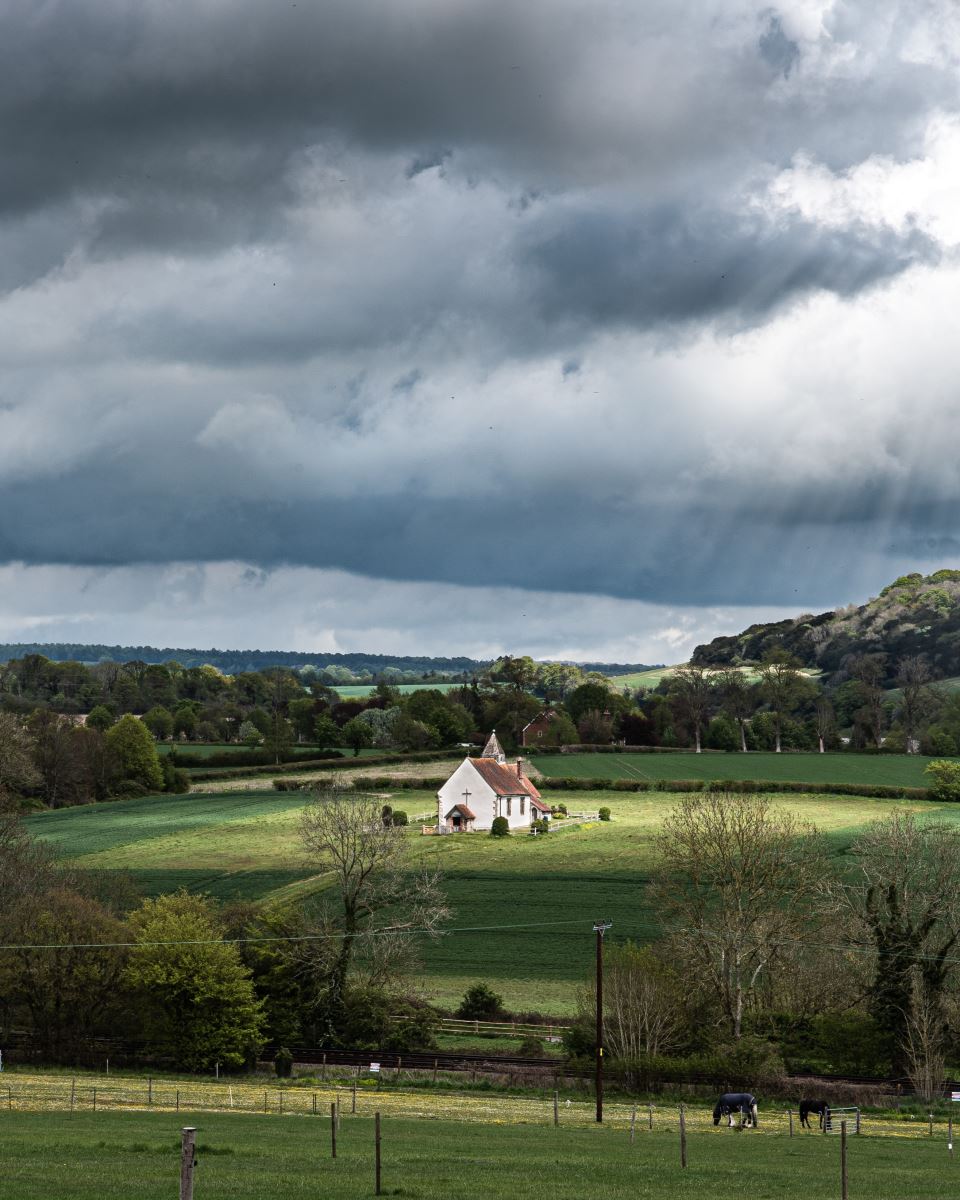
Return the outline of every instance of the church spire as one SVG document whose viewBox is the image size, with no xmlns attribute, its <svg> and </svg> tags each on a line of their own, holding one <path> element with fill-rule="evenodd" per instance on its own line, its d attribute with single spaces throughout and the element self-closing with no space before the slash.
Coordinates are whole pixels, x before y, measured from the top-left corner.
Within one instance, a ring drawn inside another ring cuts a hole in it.
<svg viewBox="0 0 960 1200">
<path fill-rule="evenodd" d="M 497 738 L 495 729 L 491 734 L 482 754 L 481 758 L 493 759 L 497 762 L 502 764 L 506 762 L 506 756 Z"/>
</svg>

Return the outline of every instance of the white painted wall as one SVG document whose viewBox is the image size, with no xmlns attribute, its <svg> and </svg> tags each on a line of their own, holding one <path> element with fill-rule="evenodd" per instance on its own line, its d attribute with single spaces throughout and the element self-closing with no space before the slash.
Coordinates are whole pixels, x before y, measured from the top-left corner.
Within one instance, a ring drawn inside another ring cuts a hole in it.
<svg viewBox="0 0 960 1200">
<path fill-rule="evenodd" d="M 494 816 L 506 816 L 511 829 L 527 828 L 537 814 L 531 810 L 530 797 L 498 798 L 467 757 L 438 792 L 438 824 L 443 825 L 445 816 L 455 804 L 466 804 L 475 815 L 476 819 L 473 826 L 474 830 L 490 830 Z M 464 790 L 470 791 L 469 799 L 464 798 Z"/>
</svg>

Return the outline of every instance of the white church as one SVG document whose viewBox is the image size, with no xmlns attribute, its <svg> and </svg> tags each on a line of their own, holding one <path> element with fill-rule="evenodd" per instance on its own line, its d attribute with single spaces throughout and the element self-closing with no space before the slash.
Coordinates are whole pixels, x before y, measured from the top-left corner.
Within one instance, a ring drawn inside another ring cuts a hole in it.
<svg viewBox="0 0 960 1200">
<path fill-rule="evenodd" d="M 511 829 L 528 828 L 535 820 L 550 818 L 550 807 L 544 804 L 536 787 L 523 773 L 521 760 L 509 765 L 494 730 L 480 758 L 467 757 L 438 791 L 438 832 L 489 831 L 495 818 L 502 815 Z"/>
</svg>

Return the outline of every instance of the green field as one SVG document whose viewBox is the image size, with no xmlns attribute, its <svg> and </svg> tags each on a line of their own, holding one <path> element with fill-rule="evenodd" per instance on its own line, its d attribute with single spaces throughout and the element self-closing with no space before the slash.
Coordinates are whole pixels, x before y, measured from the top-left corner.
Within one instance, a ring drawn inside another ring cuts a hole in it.
<svg viewBox="0 0 960 1200">
<path fill-rule="evenodd" d="M 392 685 L 400 694 L 407 695 L 422 690 L 431 689 L 446 692 L 462 687 L 461 683 L 438 682 L 434 683 L 424 682 L 409 684 Z M 362 698 L 373 694 L 376 689 L 376 684 L 357 684 L 353 685 L 333 685 L 333 689 L 344 699 Z"/>
<path fill-rule="evenodd" d="M 679 666 L 687 664 L 677 664 L 653 668 L 640 672 L 635 672 L 624 675 L 613 675 L 607 677 L 616 690 L 621 690 L 625 687 L 631 690 L 642 689 L 653 690 L 666 678 L 673 674 Z M 743 671 L 752 682 L 759 677 L 755 669 L 744 666 Z M 803 669 L 801 673 L 809 677 L 814 678 L 822 673 L 818 670 Z"/>
<path fill-rule="evenodd" d="M 577 987 L 589 973 L 593 946 L 592 921 L 600 916 L 614 920 L 613 938 L 649 939 L 657 933 L 656 917 L 647 906 L 644 886 L 652 864 L 654 835 L 677 798 L 669 793 L 569 792 L 561 796 L 571 811 L 593 812 L 603 803 L 613 810 L 611 823 L 593 822 L 536 839 L 522 833 L 500 841 L 480 833 L 435 838 L 411 828 L 407 835 L 412 862 L 422 857 L 443 869 L 454 916 L 449 934 L 423 946 L 425 992 L 448 1005 L 457 1002 L 469 984 L 483 978 L 502 991 L 510 1009 L 562 1015 L 575 1009 Z M 247 792 L 147 798 L 35 814 L 28 818 L 28 827 L 82 867 L 128 871 L 148 895 L 183 887 L 218 897 L 281 900 L 324 885 L 301 860 L 298 842 L 298 814 L 306 799 L 301 793 Z M 960 821 L 960 806 L 803 794 L 779 797 L 777 803 L 824 830 L 838 854 L 867 822 L 903 808 Z M 392 801 L 412 814 L 429 811 L 435 801 L 430 792 L 402 791 Z"/>
<path fill-rule="evenodd" d="M 382 1124 L 382 1193 L 434 1200 L 470 1200 L 508 1196 L 520 1200 L 581 1200 L 585 1197 L 718 1200 L 739 1196 L 768 1200 L 807 1200 L 840 1195 L 839 1139 L 814 1133 L 789 1139 L 783 1131 L 695 1130 L 688 1135 L 688 1168 L 681 1171 L 676 1129 L 640 1130 L 632 1147 L 624 1124 L 571 1128 L 505 1123 L 496 1118 L 467 1122 L 389 1117 Z M 374 1127 L 370 1116 L 343 1117 L 335 1161 L 330 1157 L 329 1118 L 213 1114 L 79 1113 L 4 1112 L 0 1113 L 0 1196 L 8 1200 L 100 1200 L 104 1197 L 168 1200 L 178 1189 L 180 1127 L 196 1126 L 198 1150 L 195 1184 L 197 1200 L 263 1200 L 267 1197 L 326 1197 L 343 1200 L 374 1194 Z M 956 1165 L 949 1159 L 943 1138 L 862 1137 L 849 1139 L 850 1196 L 875 1200 L 928 1200 L 956 1195 Z"/>
<path fill-rule="evenodd" d="M 924 787 L 929 785 L 923 771 L 931 759 L 920 755 L 871 755 L 851 753 L 721 753 L 666 752 L 652 753 L 537 755 L 532 762 L 547 777 L 656 780 L 687 779 L 756 779 L 821 784 L 878 784 L 890 786 Z"/>
</svg>

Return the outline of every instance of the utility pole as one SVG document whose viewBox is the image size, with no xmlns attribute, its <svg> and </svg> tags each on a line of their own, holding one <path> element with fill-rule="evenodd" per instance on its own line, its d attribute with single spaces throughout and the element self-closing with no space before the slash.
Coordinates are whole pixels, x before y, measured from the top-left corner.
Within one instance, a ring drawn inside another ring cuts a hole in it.
<svg viewBox="0 0 960 1200">
<path fill-rule="evenodd" d="M 609 921 L 598 921 L 593 926 L 596 937 L 596 1123 L 603 1123 L 603 1038 L 604 1033 L 603 1020 L 603 938 L 605 933 L 613 924 Z"/>
</svg>

